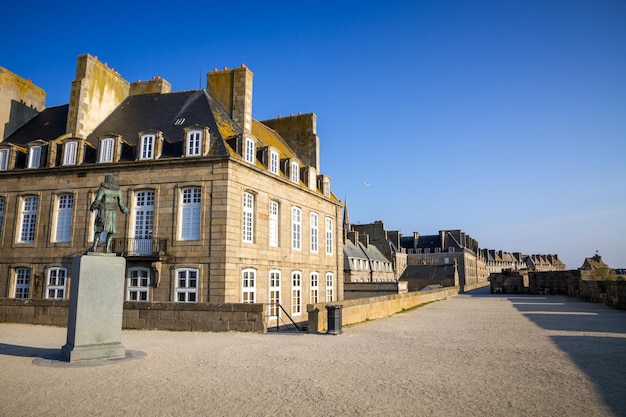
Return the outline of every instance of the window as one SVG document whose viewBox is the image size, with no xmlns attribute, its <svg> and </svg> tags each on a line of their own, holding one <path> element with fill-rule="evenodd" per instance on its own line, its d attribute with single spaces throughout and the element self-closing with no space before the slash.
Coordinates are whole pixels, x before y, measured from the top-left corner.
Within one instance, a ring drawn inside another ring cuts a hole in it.
<svg viewBox="0 0 626 417">
<path fill-rule="evenodd" d="M 149 268 L 131 268 L 128 272 L 129 274 L 127 286 L 127 294 L 126 301 L 149 301 L 150 272 Z"/>
<path fill-rule="evenodd" d="M 197 187 L 196 187 L 182 189 L 182 194 L 180 216 L 180 240 L 200 240 L 200 224 L 201 202 L 201 189 Z"/>
<path fill-rule="evenodd" d="M 198 284 L 198 270 L 191 268 L 176 269 L 176 302 L 197 302 Z"/>
<path fill-rule="evenodd" d="M 310 278 L 310 303 L 314 304 L 318 302 L 318 300 L 319 274 L 316 272 L 312 272 Z"/>
<path fill-rule="evenodd" d="M 292 249 L 301 250 L 301 209 L 297 207 L 292 207 Z"/>
<path fill-rule="evenodd" d="M 135 193 L 134 210 L 134 222 L 132 246 L 131 252 L 136 255 L 152 254 L 152 238 L 154 223 L 155 192 L 151 190 L 141 191 Z"/>
<path fill-rule="evenodd" d="M 76 163 L 77 151 L 78 147 L 78 143 L 74 141 L 66 142 L 64 146 L 63 165 L 75 165 Z"/>
<path fill-rule="evenodd" d="M 297 316 L 301 314 L 301 273 L 298 271 L 294 271 L 292 274 L 292 306 L 291 310 L 293 316 Z"/>
<path fill-rule="evenodd" d="M 71 235 L 72 218 L 73 210 L 74 196 L 71 194 L 62 194 L 57 197 L 56 224 L 56 228 L 54 242 L 69 242 Z"/>
<path fill-rule="evenodd" d="M 8 166 L 8 161 L 9 151 L 6 149 L 1 149 L 0 152 L 0 171 L 2 171 L 7 170 Z"/>
<path fill-rule="evenodd" d="M 249 138 L 246 138 L 245 143 L 245 161 L 253 164 L 255 161 L 255 145 L 253 140 Z"/>
<path fill-rule="evenodd" d="M 6 203 L 6 199 L 4 197 L 0 197 L 0 237 L 2 233 L 4 215 Z"/>
<path fill-rule="evenodd" d="M 102 163 L 113 162 L 114 139 L 110 138 L 105 138 L 100 143 L 100 158 L 99 162 Z"/>
<path fill-rule="evenodd" d="M 60 268 L 57 267 L 48 269 L 46 289 L 46 299 L 64 299 L 66 292 L 66 286 L 67 270 L 64 268 Z"/>
<path fill-rule="evenodd" d="M 326 302 L 332 302 L 333 300 L 333 275 L 331 272 L 327 272 L 326 275 Z"/>
<path fill-rule="evenodd" d="M 281 301 L 280 293 L 281 279 L 281 272 L 277 270 L 271 270 L 269 276 L 270 281 L 269 284 L 269 292 L 270 312 L 270 316 L 277 317 L 280 315 L 280 310 L 279 305 Z"/>
<path fill-rule="evenodd" d="M 331 254 L 333 253 L 333 220 L 330 218 L 326 218 L 326 228 L 325 232 L 326 236 L 326 254 L 330 255 Z"/>
<path fill-rule="evenodd" d="M 22 199 L 21 221 L 20 221 L 19 242 L 23 242 L 30 243 L 35 241 L 38 203 L 38 196 L 27 196 Z"/>
<path fill-rule="evenodd" d="M 311 213 L 310 218 L 310 248 L 311 252 L 318 252 L 318 215 L 315 213 Z"/>
<path fill-rule="evenodd" d="M 39 168 L 40 166 L 41 153 L 42 147 L 40 146 L 32 146 L 29 148 L 28 159 L 28 168 Z"/>
<path fill-rule="evenodd" d="M 254 222 L 253 224 L 254 206 L 254 196 L 250 193 L 244 191 L 243 198 L 243 226 L 242 224 L 243 232 L 243 241 L 249 243 L 253 242 L 253 230 Z"/>
<path fill-rule="evenodd" d="M 187 133 L 186 146 L 186 156 L 200 156 L 202 147 L 201 145 L 202 141 L 201 142 L 202 135 L 200 131 L 191 131 Z"/>
<path fill-rule="evenodd" d="M 143 160 L 150 159 L 154 159 L 154 149 L 155 135 L 145 135 L 141 137 L 140 146 L 140 155 L 139 159 Z"/>
<path fill-rule="evenodd" d="M 31 273 L 30 268 L 16 268 L 15 273 L 15 283 L 14 298 L 29 298 L 29 293 Z"/>
<path fill-rule="evenodd" d="M 243 270 L 242 275 L 242 303 L 255 303 L 255 292 L 256 270 L 248 268 Z"/>
<path fill-rule="evenodd" d="M 299 182 L 299 167 L 298 163 L 294 162 L 292 162 L 291 165 L 291 181 L 297 183 Z"/>
<path fill-rule="evenodd" d="M 274 201 L 270 201 L 269 212 L 269 245 L 273 247 L 278 247 L 279 227 L 279 206 L 278 202 Z"/>
<path fill-rule="evenodd" d="M 279 172 L 279 155 L 278 153 L 274 151 L 270 151 L 270 165 L 269 163 L 270 172 L 274 174 L 278 174 Z"/>
</svg>

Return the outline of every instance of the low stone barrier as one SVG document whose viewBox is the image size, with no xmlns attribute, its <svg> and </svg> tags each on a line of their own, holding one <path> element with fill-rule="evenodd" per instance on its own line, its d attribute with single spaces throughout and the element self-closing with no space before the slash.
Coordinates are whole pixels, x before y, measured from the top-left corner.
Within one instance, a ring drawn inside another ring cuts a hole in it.
<svg viewBox="0 0 626 417">
<path fill-rule="evenodd" d="M 444 287 L 446 288 L 432 290 L 382 296 L 313 304 L 307 305 L 308 321 L 308 333 L 315 333 L 326 332 L 327 328 L 328 315 L 326 306 L 331 305 L 342 305 L 342 325 L 348 325 L 374 319 L 382 318 L 425 303 L 441 300 L 459 293 L 459 287 Z M 464 290 L 468 291 L 467 286 Z M 479 286 L 485 286 L 485 284 Z"/>
<path fill-rule="evenodd" d="M 122 327 L 126 329 L 150 329 L 192 331 L 242 331 L 262 333 L 267 331 L 265 320 L 265 304 L 234 304 L 228 303 L 222 304 L 200 303 L 161 303 L 125 302 L 124 306 Z M 19 299 L 0 298 L 0 321 L 5 322 L 51 325 L 67 327 L 69 300 Z"/>
</svg>

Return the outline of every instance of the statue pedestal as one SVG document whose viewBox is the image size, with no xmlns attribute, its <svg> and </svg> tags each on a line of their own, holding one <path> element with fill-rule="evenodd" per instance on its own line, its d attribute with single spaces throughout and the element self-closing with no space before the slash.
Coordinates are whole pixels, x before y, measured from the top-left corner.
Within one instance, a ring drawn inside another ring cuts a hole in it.
<svg viewBox="0 0 626 417">
<path fill-rule="evenodd" d="M 63 358 L 69 362 L 79 362 L 108 359 L 125 358 L 126 350 L 121 344 L 125 271 L 126 259 L 112 254 L 94 253 L 86 255 L 75 257 L 73 262 L 67 334 L 67 342 L 62 348 Z"/>
</svg>

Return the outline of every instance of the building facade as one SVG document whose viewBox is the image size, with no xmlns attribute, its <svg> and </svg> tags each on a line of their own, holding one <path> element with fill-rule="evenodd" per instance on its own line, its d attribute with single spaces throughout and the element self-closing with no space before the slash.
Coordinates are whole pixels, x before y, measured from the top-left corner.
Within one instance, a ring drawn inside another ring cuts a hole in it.
<svg viewBox="0 0 626 417">
<path fill-rule="evenodd" d="M 84 254 L 94 240 L 94 213 L 88 209 L 106 173 L 115 175 L 130 213 L 118 215 L 117 232 L 113 239 L 113 251 L 127 258 L 125 300 L 138 301 L 236 303 L 268 303 L 270 315 L 278 314 L 278 303 L 297 320 L 306 313 L 306 304 L 341 299 L 343 295 L 342 204 L 330 190 L 330 178 L 320 173 L 320 154 L 314 113 L 260 122 L 252 118 L 252 72 L 246 67 L 209 72 L 205 90 L 172 92 L 170 83 L 160 78 L 130 83 L 92 55 L 80 55 L 68 105 L 46 108 L 12 131 L 6 133 L 0 147 L 0 296 L 20 298 L 68 298 L 73 257 Z"/>
<path fill-rule="evenodd" d="M 401 237 L 401 246 L 406 249 L 409 267 L 413 265 L 455 265 L 458 272 L 459 285 L 473 285 L 486 283 L 488 275 L 487 268 L 477 241 L 460 230 L 442 230 L 436 235 L 421 235 L 416 232 L 411 236 Z"/>
</svg>

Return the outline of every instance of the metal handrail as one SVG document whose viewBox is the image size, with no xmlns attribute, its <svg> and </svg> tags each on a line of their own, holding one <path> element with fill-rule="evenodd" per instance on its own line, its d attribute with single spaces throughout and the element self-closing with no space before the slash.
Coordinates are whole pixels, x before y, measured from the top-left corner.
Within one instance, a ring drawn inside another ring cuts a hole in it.
<svg viewBox="0 0 626 417">
<path fill-rule="evenodd" d="M 302 332 L 307 330 L 301 328 L 297 324 L 280 303 L 269 303 L 266 305 L 272 306 L 276 306 L 282 310 L 285 316 L 288 317 L 291 322 L 296 328 L 297 330 Z M 276 330 L 278 333 L 280 326 L 280 322 L 281 322 L 285 323 L 286 327 L 290 325 L 282 320 L 280 315 L 278 311 L 277 310 L 277 314 L 273 315 L 270 314 L 269 317 L 276 317 Z"/>
</svg>

